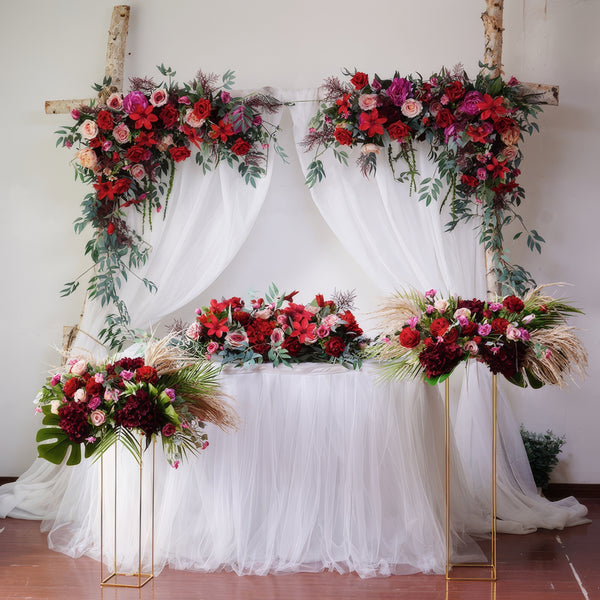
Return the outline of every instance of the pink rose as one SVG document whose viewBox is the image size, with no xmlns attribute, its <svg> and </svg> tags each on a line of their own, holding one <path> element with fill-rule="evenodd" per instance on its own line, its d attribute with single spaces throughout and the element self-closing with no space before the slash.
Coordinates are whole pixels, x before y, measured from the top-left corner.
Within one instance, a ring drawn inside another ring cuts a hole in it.
<svg viewBox="0 0 600 600">
<path fill-rule="evenodd" d="M 219 350 L 219 346 L 218 343 L 213 341 L 209 343 L 206 350 L 208 355 L 212 355 L 213 354 Z"/>
<path fill-rule="evenodd" d="M 172 134 L 168 134 L 168 135 L 163 136 L 157 145 L 157 149 L 161 152 L 165 152 L 174 143 Z"/>
<path fill-rule="evenodd" d="M 121 108 L 123 104 L 123 100 L 121 94 L 115 92 L 110 95 L 107 100 L 107 106 L 110 108 L 117 110 Z"/>
<path fill-rule="evenodd" d="M 59 373 L 53 376 L 50 382 L 50 385 L 54 386 L 58 384 L 60 382 L 61 378 L 61 374 Z"/>
<path fill-rule="evenodd" d="M 101 404 L 101 400 L 99 396 L 95 396 L 90 399 L 88 403 L 88 407 L 90 410 L 94 410 L 98 408 Z"/>
<path fill-rule="evenodd" d="M 279 314 L 276 319 L 278 324 L 282 325 L 284 326 L 288 324 L 288 319 L 286 315 L 284 314 Z"/>
<path fill-rule="evenodd" d="M 477 355 L 478 353 L 478 346 L 476 342 L 472 340 L 471 340 L 467 342 L 466 342 L 464 346 L 465 351 L 469 352 L 472 355 Z"/>
<path fill-rule="evenodd" d="M 93 139 L 97 136 L 99 131 L 98 126 L 96 122 L 89 119 L 87 119 L 79 126 L 79 132 L 82 137 L 89 140 Z"/>
<path fill-rule="evenodd" d="M 331 315 L 327 315 L 322 321 L 322 324 L 326 326 L 331 329 L 332 328 L 336 325 L 339 320 L 338 316 L 334 314 L 329 314 Z"/>
<path fill-rule="evenodd" d="M 321 324 L 316 331 L 318 338 L 322 339 L 328 337 L 330 334 L 330 328 L 323 324 Z"/>
<path fill-rule="evenodd" d="M 489 308 L 492 312 L 496 312 L 500 311 L 503 307 L 502 303 L 494 302 L 493 302 L 489 304 Z"/>
<path fill-rule="evenodd" d="M 431 290 L 426 291 L 424 295 L 426 299 L 427 298 L 432 298 L 437 294 L 437 290 L 433 289 L 429 289 Z"/>
<path fill-rule="evenodd" d="M 189 108 L 186 112 L 184 119 L 185 123 L 189 125 L 190 127 L 197 128 L 201 126 L 205 123 L 206 119 L 199 118 L 197 113 L 193 109 Z"/>
<path fill-rule="evenodd" d="M 478 325 L 478 335 L 486 337 L 490 333 L 492 329 L 491 325 L 487 323 L 483 323 Z"/>
<path fill-rule="evenodd" d="M 508 145 L 510 146 L 507 146 L 503 149 L 502 154 L 507 161 L 512 162 L 516 157 L 518 153 L 518 149 L 517 147 L 513 145 Z"/>
<path fill-rule="evenodd" d="M 122 370 L 120 374 L 121 378 L 127 381 L 130 381 L 134 376 L 134 372 L 127 370 Z"/>
<path fill-rule="evenodd" d="M 449 305 L 448 301 L 441 299 L 436 301 L 435 300 L 434 306 L 437 311 L 441 314 L 442 314 L 447 310 Z"/>
<path fill-rule="evenodd" d="M 520 339 L 526 342 L 530 340 L 530 333 L 527 329 L 523 328 L 519 328 L 520 335 Z"/>
<path fill-rule="evenodd" d="M 85 388 L 78 388 L 80 389 L 76 390 L 73 396 L 73 400 L 76 402 L 81 402 L 85 400 L 86 396 Z"/>
<path fill-rule="evenodd" d="M 508 325 L 506 332 L 506 338 L 512 341 L 515 341 L 521 338 L 521 334 L 520 330 L 516 328 L 512 325 Z"/>
<path fill-rule="evenodd" d="M 230 102 L 231 98 L 231 97 L 230 93 L 224 90 L 221 93 L 221 102 L 222 100 L 223 104 L 227 104 Z"/>
<path fill-rule="evenodd" d="M 70 372 L 74 374 L 75 375 L 80 376 L 84 374 L 87 368 L 87 364 L 86 361 L 81 359 L 82 360 L 77 360 L 76 362 L 71 365 Z"/>
<path fill-rule="evenodd" d="M 423 108 L 421 102 L 415 99 L 409 98 L 402 104 L 401 109 L 402 114 L 408 118 L 412 118 L 417 116 L 421 113 Z"/>
<path fill-rule="evenodd" d="M 128 142 L 130 135 L 130 131 L 127 125 L 122 123 L 118 125 L 113 129 L 113 136 L 119 144 L 124 144 Z"/>
<path fill-rule="evenodd" d="M 127 94 L 123 99 L 123 109 L 129 114 L 136 112 L 139 109 L 144 109 L 148 107 L 148 101 L 144 93 L 138 90 L 136 90 Z"/>
<path fill-rule="evenodd" d="M 359 96 L 358 103 L 360 108 L 364 111 L 370 111 L 378 106 L 378 96 L 375 94 L 363 94 Z"/>
<path fill-rule="evenodd" d="M 90 415 L 90 419 L 92 423 L 94 426 L 98 426 L 102 425 L 105 421 L 106 420 L 106 416 L 104 412 L 100 410 L 94 410 Z"/>
<path fill-rule="evenodd" d="M 71 111 L 71 115 L 74 120 L 78 120 L 79 119 L 81 115 L 80 111 L 76 109 L 72 109 Z"/>
<path fill-rule="evenodd" d="M 150 103 L 155 107 L 160 107 L 166 104 L 168 100 L 168 94 L 166 90 L 162 88 L 160 88 L 153 91 L 150 97 Z"/>
<path fill-rule="evenodd" d="M 174 434 L 176 430 L 175 426 L 171 423 L 166 423 L 163 427 L 161 432 L 164 437 L 170 437 Z"/>
<path fill-rule="evenodd" d="M 457 319 L 460 317 L 464 317 L 468 319 L 471 315 L 471 310 L 465 307 L 457 309 L 454 313 L 453 317 Z"/>
<path fill-rule="evenodd" d="M 186 332 L 186 336 L 193 340 L 197 340 L 199 337 L 202 331 L 202 326 L 200 323 L 196 322 L 191 325 L 188 328 Z"/>
<path fill-rule="evenodd" d="M 131 166 L 130 171 L 131 176 L 137 181 L 140 181 L 146 177 L 146 171 L 142 164 L 136 163 Z"/>
<path fill-rule="evenodd" d="M 265 320 L 269 319 L 272 315 L 272 311 L 270 308 L 266 308 L 256 312 L 256 317 Z"/>
<path fill-rule="evenodd" d="M 270 338 L 271 342 L 273 345 L 277 345 L 283 342 L 285 335 L 282 329 L 280 328 L 275 328 L 272 332 Z"/>
</svg>

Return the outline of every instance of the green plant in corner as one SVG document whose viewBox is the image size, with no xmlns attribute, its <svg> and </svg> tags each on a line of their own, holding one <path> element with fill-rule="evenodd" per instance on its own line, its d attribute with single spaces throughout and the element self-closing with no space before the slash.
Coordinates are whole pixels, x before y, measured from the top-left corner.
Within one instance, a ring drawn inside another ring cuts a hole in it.
<svg viewBox="0 0 600 600">
<path fill-rule="evenodd" d="M 527 454 L 536 486 L 544 491 L 547 487 L 549 482 L 551 472 L 558 463 L 558 455 L 566 441 L 564 435 L 559 437 L 549 430 L 544 433 L 536 433 L 528 431 L 521 425 L 520 431 Z"/>
</svg>

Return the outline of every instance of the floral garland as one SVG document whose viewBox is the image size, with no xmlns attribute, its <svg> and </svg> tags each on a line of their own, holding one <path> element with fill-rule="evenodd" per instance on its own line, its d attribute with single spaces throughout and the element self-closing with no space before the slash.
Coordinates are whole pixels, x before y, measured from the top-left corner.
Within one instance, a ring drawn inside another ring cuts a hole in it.
<svg viewBox="0 0 600 600">
<path fill-rule="evenodd" d="M 527 102 L 520 94 L 518 81 L 512 77 L 508 83 L 480 74 L 473 82 L 460 67 L 451 72 L 444 69 L 428 78 L 410 75 L 402 77 L 397 73 L 391 79 L 383 79 L 376 75 L 372 78 L 362 72 L 344 72 L 350 79 L 349 84 L 333 77 L 324 82 L 324 101 L 311 122 L 311 128 L 303 142 L 304 148 L 315 153 L 305 180 L 311 187 L 326 176 L 320 156 L 330 148 L 340 162 L 347 164 L 348 152 L 344 149 L 359 146 L 363 149 L 357 163 L 366 176 L 375 173 L 378 154 L 386 147 L 388 160 L 397 181 L 408 182 L 420 201 L 451 200 L 451 221 L 446 225 L 449 231 L 460 222 L 479 217 L 480 242 L 493 253 L 493 268 L 499 281 L 509 290 L 524 293 L 533 280 L 530 274 L 518 265 L 512 265 L 504 254 L 502 228 L 516 220 L 525 228 L 523 220 L 516 211 L 524 197 L 524 190 L 517 182 L 522 153 L 518 145 L 525 132 L 530 134 L 539 127 L 532 120 L 541 109 Z M 437 167 L 436 177 L 423 179 L 417 189 L 416 180 L 417 173 L 413 144 L 422 141 L 430 143 L 430 155 Z M 534 230 L 526 231 L 528 248 L 540 252 L 543 238 Z M 396 173 L 396 166 L 402 162 L 407 169 Z"/>
<path fill-rule="evenodd" d="M 218 86 L 216 75 L 199 72 L 194 80 L 181 86 L 174 82 L 175 71 L 162 65 L 157 68 L 168 81 L 157 84 L 149 79 L 133 78 L 131 91 L 123 97 L 119 92 L 108 95 L 109 80 L 93 87 L 105 101 L 93 106 L 82 106 L 71 113 L 75 123 L 58 131 L 57 145 L 78 148 L 74 165 L 77 177 L 94 188 L 82 201 L 82 215 L 75 222 L 75 229 L 79 234 L 88 224 L 93 230 L 93 236 L 87 244 L 86 252 L 93 260 L 96 271 L 89 281 L 88 292 L 90 297 L 115 306 L 117 313 L 109 316 L 100 338 L 115 347 L 121 347 L 127 333 L 128 310 L 117 294 L 123 280 L 147 260 L 149 249 L 138 232 L 126 223 L 127 207 L 135 207 L 152 226 L 152 212 L 165 214 L 173 181 L 175 163 L 188 159 L 194 150 L 196 163 L 206 172 L 223 161 L 237 170 L 246 183 L 255 187 L 257 179 L 264 175 L 269 144 L 286 160 L 285 155 L 276 140 L 277 128 L 266 121 L 261 113 L 273 113 L 282 104 L 270 95 L 255 93 L 243 98 L 231 96 L 230 90 L 236 80 L 232 71 L 228 71 Z M 66 284 L 61 295 L 70 295 L 78 286 L 80 277 Z M 153 292 L 156 285 L 144 278 L 143 283 Z"/>
<path fill-rule="evenodd" d="M 292 301 L 297 292 L 282 295 L 273 284 L 264 298 L 253 299 L 249 307 L 238 297 L 220 300 L 211 300 L 210 306 L 196 311 L 197 317 L 193 324 L 181 330 L 181 343 L 188 353 L 207 359 L 217 358 L 224 364 L 231 363 L 237 366 L 249 366 L 270 361 L 274 366 L 305 362 L 318 362 L 337 363 L 358 369 L 361 365 L 365 348 L 369 341 L 364 335 L 351 310 L 353 298 L 351 294 L 338 294 L 335 300 L 327 300 L 319 293 L 309 304 L 297 304 Z"/>
<path fill-rule="evenodd" d="M 81 460 L 81 445 L 83 444 L 85 457 L 102 454 L 119 439 L 134 456 L 138 455 L 138 435 L 145 437 L 147 446 L 153 437 L 160 437 L 168 460 L 176 469 L 185 454 L 203 450 L 208 446 L 207 435 L 203 430 L 205 420 L 226 428 L 236 425 L 236 417 L 232 410 L 222 401 L 217 382 L 218 369 L 206 362 L 192 364 L 187 357 L 182 365 L 181 352 L 169 345 L 170 340 L 164 340 L 149 347 L 146 358 L 123 358 L 96 366 L 82 359 L 69 360 L 65 369 L 55 374 L 43 387 L 36 399 L 38 412 L 43 413 L 43 427 L 37 432 L 38 452 L 40 457 L 59 465 L 68 453 L 67 465 L 77 465 Z"/>
<path fill-rule="evenodd" d="M 394 296 L 379 312 L 382 328 L 395 333 L 379 337 L 370 354 L 384 361 L 382 368 L 386 378 L 401 379 L 421 377 L 430 384 L 436 384 L 446 379 L 460 363 L 472 358 L 487 365 L 494 374 L 501 374 L 512 383 L 524 387 L 529 383 L 534 389 L 546 384 L 563 385 L 572 372 L 584 373 L 587 362 L 585 350 L 571 328 L 565 325 L 567 315 L 582 312 L 564 302 L 542 294 L 539 287 L 523 299 L 510 295 L 492 302 L 475 299 L 467 300 L 457 297 L 441 298 L 434 289 L 423 294 L 416 292 Z"/>
</svg>

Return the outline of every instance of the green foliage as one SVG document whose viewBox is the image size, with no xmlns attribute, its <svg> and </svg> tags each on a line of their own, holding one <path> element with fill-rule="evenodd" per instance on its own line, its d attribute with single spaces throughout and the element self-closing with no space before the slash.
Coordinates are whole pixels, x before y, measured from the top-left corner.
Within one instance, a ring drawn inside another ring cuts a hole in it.
<svg viewBox="0 0 600 600">
<path fill-rule="evenodd" d="M 535 433 L 528 431 L 521 425 L 520 432 L 527 454 L 536 486 L 544 490 L 547 488 L 552 470 L 558 463 L 558 455 L 566 441 L 564 435 L 560 437 L 554 434 L 551 430 L 547 430 L 546 433 Z"/>
</svg>

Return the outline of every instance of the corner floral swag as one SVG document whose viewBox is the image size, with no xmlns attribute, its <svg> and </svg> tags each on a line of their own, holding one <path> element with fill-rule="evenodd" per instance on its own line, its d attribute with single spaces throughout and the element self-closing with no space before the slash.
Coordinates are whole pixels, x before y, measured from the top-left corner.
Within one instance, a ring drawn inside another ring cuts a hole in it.
<svg viewBox="0 0 600 600">
<path fill-rule="evenodd" d="M 337 294 L 335 300 L 326 300 L 318 293 L 309 304 L 299 304 L 292 301 L 297 293 L 281 294 L 273 284 L 264 298 L 252 299 L 248 307 L 240 297 L 211 301 L 210 306 L 196 310 L 197 317 L 195 322 L 181 331 L 181 343 L 187 352 L 210 359 L 217 358 L 224 364 L 231 363 L 237 366 L 250 366 L 269 361 L 275 367 L 281 364 L 288 366 L 292 363 L 309 362 L 337 363 L 358 369 L 361 365 L 365 348 L 369 341 L 364 335 L 351 310 L 353 298 L 352 294 Z"/>
<path fill-rule="evenodd" d="M 452 73 L 444 69 L 426 79 L 418 75 L 401 76 L 396 72 L 392 78 L 369 77 L 366 73 L 344 71 L 351 81 L 343 82 L 334 77 L 327 79 L 322 87 L 324 99 L 303 142 L 307 151 L 314 151 L 314 157 L 309 166 L 306 181 L 311 187 L 326 176 L 320 156 L 330 148 L 340 162 L 347 164 L 349 148 L 359 146 L 363 149 L 357 163 L 366 176 L 376 171 L 377 156 L 385 147 L 388 160 L 397 181 L 410 181 L 410 189 L 428 206 L 432 200 L 452 201 L 452 216 L 447 228 L 451 231 L 459 222 L 479 218 L 480 242 L 493 251 L 493 268 L 499 281 L 520 293 L 524 293 L 529 285 L 535 283 L 530 274 L 518 265 L 511 265 L 502 249 L 503 243 L 502 227 L 517 220 L 527 233 L 527 246 L 540 252 L 543 239 L 535 230 L 527 230 L 520 215 L 516 211 L 524 197 L 524 190 L 517 182 L 522 155 L 519 143 L 525 132 L 530 134 L 539 127 L 532 120 L 541 109 L 520 95 L 518 81 L 513 78 L 507 83 L 481 74 L 473 81 L 459 66 Z M 417 171 L 413 146 L 416 141 L 430 143 L 430 156 L 437 168 L 436 176 L 422 180 L 417 190 Z M 397 172 L 398 163 L 406 165 L 405 171 Z"/>
<path fill-rule="evenodd" d="M 225 429 L 236 426 L 237 414 L 224 402 L 218 386 L 218 368 L 205 361 L 198 363 L 192 362 L 166 339 L 149 345 L 145 357 L 122 358 L 96 366 L 83 359 L 73 358 L 43 386 L 36 399 L 38 412 L 43 413 L 43 427 L 37 432 L 38 452 L 40 457 L 59 465 L 68 454 L 67 465 L 75 465 L 81 461 L 81 447 L 83 443 L 85 457 L 100 455 L 119 440 L 137 457 L 139 435 L 146 439 L 146 447 L 153 438 L 160 437 L 168 460 L 176 469 L 185 455 L 203 450 L 208 446 L 207 434 L 203 432 L 204 422 L 211 422 Z"/>
<path fill-rule="evenodd" d="M 110 80 L 93 87 L 105 101 L 91 106 L 84 106 L 72 111 L 74 125 L 58 130 L 57 145 L 77 148 L 74 164 L 76 176 L 94 189 L 82 201 L 82 215 L 75 222 L 75 230 L 79 233 L 89 225 L 94 232 L 84 251 L 91 257 L 96 273 L 89 279 L 88 292 L 90 297 L 100 299 L 103 304 L 112 304 L 116 309 L 101 334 L 101 339 L 110 342 L 112 347 L 120 347 L 124 341 L 129 319 L 127 308 L 117 293 L 124 279 L 147 260 L 149 247 L 127 221 L 127 208 L 138 210 L 151 227 L 153 212 L 166 212 L 174 175 L 174 165 L 187 159 L 194 153 L 196 162 L 205 172 L 224 162 L 237 170 L 246 183 L 255 187 L 257 178 L 264 176 L 269 144 L 286 160 L 285 154 L 275 139 L 278 128 L 270 124 L 262 114 L 275 112 L 282 103 L 268 94 L 254 93 L 242 98 L 233 96 L 230 91 L 235 81 L 234 72 L 228 71 L 222 78 L 221 85 L 217 85 L 217 76 L 200 71 L 194 80 L 181 86 L 173 81 L 176 72 L 162 65 L 157 68 L 167 81 L 157 84 L 151 79 L 133 78 L 131 91 L 125 95 L 108 92 Z M 80 276 L 65 285 L 61 295 L 68 295 L 78 288 Z M 152 291 L 157 288 L 153 283 L 144 278 L 143 283 Z"/>
<path fill-rule="evenodd" d="M 441 298 L 435 289 L 424 293 L 414 292 L 393 296 L 378 312 L 383 331 L 394 332 L 379 337 L 370 354 L 381 360 L 384 377 L 395 379 L 423 377 L 425 381 L 433 385 L 445 380 L 460 363 L 471 358 L 483 363 L 495 374 L 501 374 L 512 383 L 524 387 L 529 383 L 534 389 L 547 384 L 565 385 L 567 375 L 574 373 L 583 374 L 587 365 L 586 350 L 566 322 L 567 315 L 582 312 L 560 300 L 544 295 L 541 287 L 529 293 L 524 299 L 510 295 L 492 302 L 457 297 Z"/>
</svg>

